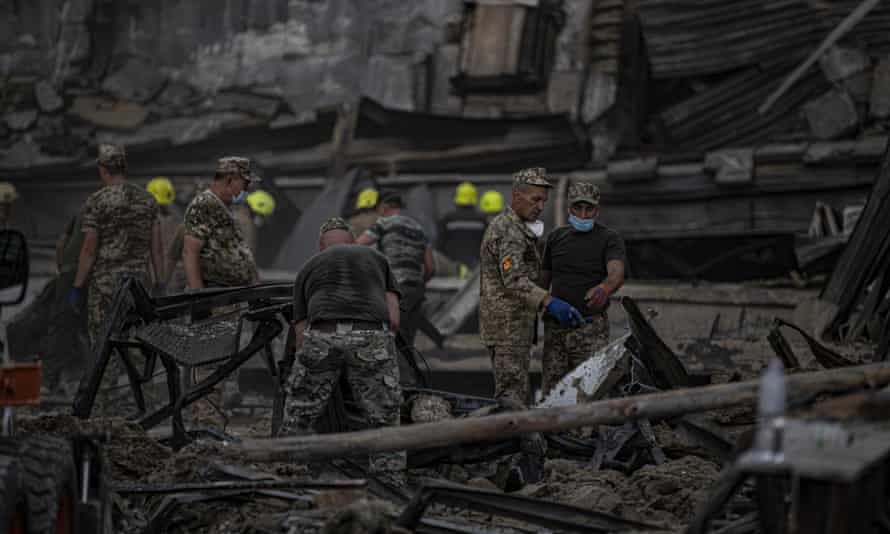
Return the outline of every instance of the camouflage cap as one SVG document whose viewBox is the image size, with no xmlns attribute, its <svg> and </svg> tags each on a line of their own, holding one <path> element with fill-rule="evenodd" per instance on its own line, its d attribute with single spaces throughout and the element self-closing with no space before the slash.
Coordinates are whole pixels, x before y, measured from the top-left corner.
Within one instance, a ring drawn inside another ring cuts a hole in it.
<svg viewBox="0 0 890 534">
<path fill-rule="evenodd" d="M 101 144 L 98 146 L 97 157 L 97 164 L 110 167 L 126 168 L 126 152 L 123 146 L 111 144 Z"/>
<path fill-rule="evenodd" d="M 228 156 L 219 159 L 216 168 L 216 173 L 223 174 L 236 174 L 245 179 L 251 182 L 259 182 L 263 180 L 260 177 L 251 171 L 251 163 L 249 159 L 244 157 Z"/>
<path fill-rule="evenodd" d="M 539 167 L 534 167 L 521 170 L 513 174 L 513 186 L 516 187 L 528 185 L 550 188 L 554 187 L 547 181 L 546 177 L 547 173 L 545 168 Z"/>
<path fill-rule="evenodd" d="M 331 217 L 324 222 L 321 226 L 319 230 L 319 235 L 323 235 L 327 232 L 334 230 L 343 230 L 351 233 L 351 227 L 343 218 L 339 217 Z"/>
<path fill-rule="evenodd" d="M 568 198 L 570 206 L 578 202 L 586 202 L 595 207 L 599 205 L 600 199 L 600 192 L 597 186 L 588 182 L 575 182 L 568 186 Z"/>
</svg>

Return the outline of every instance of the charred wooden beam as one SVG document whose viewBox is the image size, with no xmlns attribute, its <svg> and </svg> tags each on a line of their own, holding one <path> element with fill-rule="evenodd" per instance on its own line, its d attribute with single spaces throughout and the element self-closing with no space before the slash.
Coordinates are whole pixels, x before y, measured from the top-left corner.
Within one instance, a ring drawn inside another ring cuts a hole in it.
<svg viewBox="0 0 890 534">
<path fill-rule="evenodd" d="M 752 406 L 758 401 L 759 380 L 749 381 L 686 389 L 680 389 L 667 392 L 606 400 L 587 404 L 498 414 L 485 417 L 458 419 L 426 424 L 372 429 L 358 432 L 243 441 L 240 446 L 233 446 L 233 451 L 259 461 L 289 460 L 293 461 L 366 455 L 370 453 L 443 447 L 460 443 L 494 441 L 535 432 L 551 432 L 604 424 L 617 424 L 642 419 L 655 420 L 733 406 Z M 808 398 L 818 394 L 840 393 L 890 384 L 890 363 L 878 363 L 788 376 L 785 381 L 790 398 Z"/>
</svg>

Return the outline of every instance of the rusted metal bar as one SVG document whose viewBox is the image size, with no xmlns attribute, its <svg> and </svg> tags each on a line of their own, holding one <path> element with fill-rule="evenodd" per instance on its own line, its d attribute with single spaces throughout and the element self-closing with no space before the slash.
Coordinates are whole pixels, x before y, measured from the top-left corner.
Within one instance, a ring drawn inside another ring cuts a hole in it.
<svg viewBox="0 0 890 534">
<path fill-rule="evenodd" d="M 434 502 L 479 511 L 485 513 L 513 517 L 535 524 L 566 531 L 596 533 L 647 530 L 659 531 L 659 526 L 626 519 L 613 515 L 550 501 L 486 490 L 435 480 L 426 480 L 412 500 L 404 509 L 397 523 L 399 527 L 414 531 L 420 522 L 426 509 Z"/>
<path fill-rule="evenodd" d="M 380 452 L 423 449 L 475 442 L 494 441 L 535 432 L 552 432 L 602 424 L 622 424 L 628 421 L 643 419 L 656 420 L 734 406 L 751 406 L 758 400 L 759 380 L 675 390 L 659 393 L 612 399 L 579 405 L 503 413 L 485 417 L 457 419 L 433 423 L 372 429 L 356 432 L 245 441 L 232 449 L 259 461 L 320 459 L 363 455 Z M 798 399 L 811 397 L 817 394 L 840 393 L 890 384 L 890 362 L 873 364 L 791 375 L 786 378 L 786 386 L 789 397 Z"/>
</svg>

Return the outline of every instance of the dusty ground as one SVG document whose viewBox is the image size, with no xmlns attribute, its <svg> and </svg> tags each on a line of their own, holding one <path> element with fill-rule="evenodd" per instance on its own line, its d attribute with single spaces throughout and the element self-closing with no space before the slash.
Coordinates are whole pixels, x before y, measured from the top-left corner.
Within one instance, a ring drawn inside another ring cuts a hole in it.
<svg viewBox="0 0 890 534">
<path fill-rule="evenodd" d="M 645 466 L 629 474 L 608 470 L 591 470 L 585 460 L 554 458 L 547 459 L 544 480 L 520 490 L 521 495 L 560 502 L 659 525 L 669 530 L 676 530 L 687 522 L 717 476 L 719 467 L 707 452 L 687 443 L 667 425 L 656 425 L 656 432 L 670 460 L 661 466 Z M 105 451 L 113 483 L 141 482 L 152 483 L 202 482 L 232 479 L 220 473 L 216 465 L 226 464 L 279 477 L 304 478 L 311 476 L 343 479 L 343 475 L 321 467 L 286 464 L 251 464 L 232 454 L 233 445 L 214 441 L 198 441 L 178 451 L 173 451 L 145 433 L 139 426 L 121 419 L 100 419 L 83 422 L 68 415 L 25 416 L 18 425 L 21 433 L 45 433 L 64 435 L 80 432 L 108 435 Z M 339 491 L 319 492 L 294 490 L 287 498 L 253 494 L 232 496 L 225 499 L 178 506 L 166 532 L 258 533 L 263 532 L 314 532 L 328 526 L 326 532 L 388 532 L 388 525 L 400 509 L 396 504 L 378 501 L 365 491 Z M 163 496 L 127 497 L 115 495 L 119 532 L 141 532 L 164 502 Z M 474 526 L 484 531 L 507 532 L 525 532 L 537 530 L 534 526 L 503 518 L 433 505 L 426 516 Z M 416 470 L 409 473 L 409 480 L 415 482 L 422 477 L 435 476 L 481 488 L 498 490 L 493 482 L 496 464 L 490 463 Z M 267 435 L 268 421 L 263 419 L 250 427 L 238 427 L 232 432 L 246 436 Z"/>
</svg>

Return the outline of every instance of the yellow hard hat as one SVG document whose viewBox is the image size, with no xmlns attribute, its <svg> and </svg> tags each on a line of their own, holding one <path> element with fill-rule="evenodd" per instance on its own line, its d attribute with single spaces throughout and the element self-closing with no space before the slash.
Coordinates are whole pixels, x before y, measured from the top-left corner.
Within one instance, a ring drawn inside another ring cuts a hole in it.
<svg viewBox="0 0 890 534">
<path fill-rule="evenodd" d="M 479 206 L 481 211 L 486 214 L 497 214 L 504 210 L 504 198 L 498 191 L 492 190 L 484 192 L 480 200 Z"/>
<path fill-rule="evenodd" d="M 0 203 L 7 204 L 14 202 L 18 198 L 17 191 L 13 184 L 9 182 L 0 182 Z"/>
<path fill-rule="evenodd" d="M 378 191 L 372 188 L 366 188 L 358 194 L 356 202 L 356 209 L 368 209 L 373 208 L 377 205 L 378 199 Z"/>
<path fill-rule="evenodd" d="M 249 208 L 255 213 L 262 216 L 269 216 L 273 214 L 276 204 L 274 197 L 264 190 L 257 190 L 248 194 L 247 201 Z"/>
<path fill-rule="evenodd" d="M 477 191 L 474 185 L 469 182 L 462 182 L 457 187 L 455 191 L 454 203 L 458 206 L 474 206 L 477 201 Z"/>
<path fill-rule="evenodd" d="M 148 182 L 146 188 L 148 192 L 152 194 L 158 204 L 162 206 L 167 206 L 173 203 L 175 196 L 175 192 L 173 184 L 167 177 L 157 176 Z"/>
</svg>

